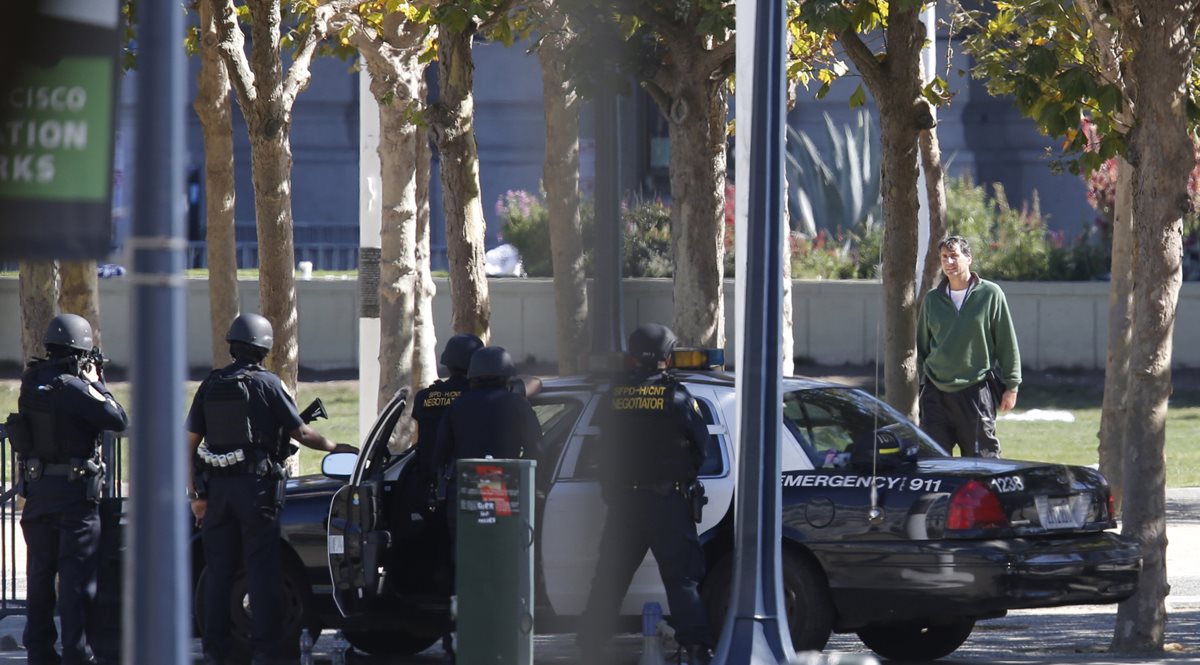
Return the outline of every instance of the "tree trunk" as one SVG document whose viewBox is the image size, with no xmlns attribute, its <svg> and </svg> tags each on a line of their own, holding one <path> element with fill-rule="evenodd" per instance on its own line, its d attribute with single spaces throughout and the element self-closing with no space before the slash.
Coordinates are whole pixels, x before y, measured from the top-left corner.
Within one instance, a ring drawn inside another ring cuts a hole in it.
<svg viewBox="0 0 1200 665">
<path fill-rule="evenodd" d="M 882 168 L 883 200 L 882 204 L 885 232 L 882 254 L 882 270 L 884 357 L 883 361 L 885 398 L 887 402 L 909 418 L 915 419 L 917 374 L 915 345 L 917 304 L 914 267 L 918 240 L 916 224 L 919 207 L 917 192 L 917 137 L 904 112 L 898 112 L 885 104 L 880 104 L 880 117 L 883 161 Z"/>
<path fill-rule="evenodd" d="M 418 273 L 417 309 L 414 316 L 413 392 L 432 383 L 438 378 L 436 348 L 436 331 L 433 317 L 432 304 L 436 291 L 431 269 L 430 208 L 429 197 L 431 174 L 430 160 L 432 155 L 427 136 L 423 133 L 418 133 L 415 144 L 417 159 L 417 234 L 416 261 Z M 421 78 L 420 99 L 426 99 L 426 85 L 422 74 Z"/>
<path fill-rule="evenodd" d="M 892 3 L 889 7 L 886 35 L 887 51 L 882 58 L 873 53 L 854 31 L 844 31 L 841 36 L 842 43 L 874 97 L 880 114 L 882 165 L 882 208 L 885 230 L 882 254 L 882 270 L 884 357 L 883 361 L 885 400 L 906 416 L 915 420 L 917 414 L 917 368 L 915 343 L 917 306 L 915 270 L 918 238 L 918 135 L 923 130 L 934 131 L 934 121 L 928 105 L 921 96 L 920 50 L 924 42 L 924 27 L 920 20 L 918 4 L 905 5 Z"/>
<path fill-rule="evenodd" d="M 235 221 L 235 192 L 232 115 L 229 100 L 230 79 L 217 47 L 219 37 L 210 2 L 200 2 L 201 41 L 200 46 L 201 67 L 198 77 L 197 95 L 193 105 L 203 130 L 205 174 L 206 233 L 212 362 L 214 368 L 227 364 L 231 357 L 224 336 L 240 309 L 237 279 Z"/>
<path fill-rule="evenodd" d="M 416 166 L 417 126 L 406 119 L 407 102 L 415 96 L 416 90 L 400 91 L 401 86 L 377 69 L 371 69 L 371 89 L 378 103 L 380 135 L 378 152 L 381 164 L 382 206 L 381 247 L 379 292 L 381 333 L 379 351 L 380 378 L 378 402 L 380 410 L 400 388 L 411 386 L 414 345 L 413 319 L 417 304 L 416 237 L 417 233 Z"/>
<path fill-rule="evenodd" d="M 298 333 L 294 264 L 293 218 L 291 204 L 291 171 L 292 161 L 287 130 L 279 127 L 273 134 L 258 130 L 252 125 L 250 131 L 252 176 L 255 193 L 256 224 L 259 250 L 259 295 L 261 314 L 271 322 L 274 334 L 274 345 L 266 361 L 267 368 L 279 375 L 291 393 L 295 394 L 298 370 Z"/>
<path fill-rule="evenodd" d="M 21 341 L 24 360 L 44 356 L 43 336 L 51 320 L 57 314 L 58 288 L 58 273 L 57 264 L 52 261 L 21 261 L 19 265 L 19 293 L 22 328 Z"/>
<path fill-rule="evenodd" d="M 681 345 L 723 349 L 725 342 L 723 307 L 724 199 L 726 164 L 726 131 L 727 97 L 723 81 L 711 81 L 711 72 L 702 72 L 677 85 L 670 97 L 670 105 L 662 110 L 669 120 L 670 141 L 671 229 L 674 270 L 673 286 L 674 316 L 673 328 Z"/>
<path fill-rule="evenodd" d="M 924 264 L 921 269 L 921 285 L 917 293 L 918 299 L 934 287 L 941 273 L 938 244 L 946 232 L 946 205 L 943 167 L 941 162 L 940 147 L 937 132 L 932 129 L 919 132 L 919 147 L 925 178 L 926 195 L 929 203 L 929 238 Z"/>
<path fill-rule="evenodd" d="M 1131 164 L 1118 157 L 1115 209 L 1113 219 L 1112 255 L 1108 315 L 1108 343 L 1098 453 L 1100 471 L 1108 479 L 1118 515 L 1123 504 L 1124 468 L 1123 446 L 1127 433 L 1129 366 L 1131 345 L 1133 306 L 1132 297 L 1133 279 L 1132 270 L 1134 245 L 1132 211 L 1133 170 Z"/>
<path fill-rule="evenodd" d="M 472 30 L 455 32 L 446 26 L 439 26 L 439 52 L 440 96 L 433 135 L 440 153 L 444 211 L 448 251 L 452 309 L 452 328 L 457 333 L 474 333 L 487 343 L 489 335 L 490 305 L 484 262 L 485 225 L 479 183 L 478 152 L 474 129 Z"/>
<path fill-rule="evenodd" d="M 1129 4 L 1116 9 L 1125 19 L 1137 14 L 1138 20 L 1122 20 L 1122 29 L 1133 35 L 1133 56 L 1128 68 L 1135 99 L 1135 124 L 1129 138 L 1130 161 L 1135 167 L 1133 193 L 1135 250 L 1133 268 L 1134 344 L 1130 354 L 1129 430 L 1131 437 L 1125 444 L 1125 496 L 1122 533 L 1135 538 L 1142 544 L 1143 570 L 1135 594 L 1119 605 L 1112 647 L 1118 651 L 1162 650 L 1166 617 L 1165 598 L 1168 592 L 1165 563 L 1165 428 L 1171 384 L 1171 361 L 1174 323 L 1181 280 L 1182 218 L 1189 206 L 1187 183 L 1195 162 L 1188 124 L 1186 91 L 1194 52 L 1193 2 L 1179 3 L 1175 0 L 1139 0 L 1132 12 Z"/>
<path fill-rule="evenodd" d="M 558 351 L 558 370 L 560 375 L 575 374 L 584 369 L 583 357 L 590 347 L 586 285 L 583 260 L 579 206 L 579 102 L 565 74 L 564 32 L 566 20 L 558 19 L 538 51 L 541 64 L 546 133 L 544 167 L 544 185 L 548 210 L 556 309 L 556 336 Z"/>
<path fill-rule="evenodd" d="M 60 288 L 58 299 L 59 312 L 78 314 L 89 321 L 93 332 L 93 345 L 101 346 L 101 333 L 98 288 L 97 264 L 93 259 L 82 261 L 60 261 Z"/>
</svg>

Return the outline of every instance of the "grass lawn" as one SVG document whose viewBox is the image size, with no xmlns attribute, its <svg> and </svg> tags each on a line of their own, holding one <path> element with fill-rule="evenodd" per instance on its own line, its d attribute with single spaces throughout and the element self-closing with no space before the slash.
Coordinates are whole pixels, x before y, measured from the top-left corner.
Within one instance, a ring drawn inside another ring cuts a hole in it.
<svg viewBox="0 0 1200 665">
<path fill-rule="evenodd" d="M 1010 458 L 1077 464 L 1095 464 L 1103 385 L 1093 378 L 1034 376 L 1027 378 L 1021 389 L 1017 413 L 1036 408 L 1068 410 L 1075 416 L 1074 423 L 1044 422 L 1000 421 L 997 426 L 1004 456 Z M 1187 387 L 1177 390 L 1171 401 L 1168 416 L 1166 449 L 1167 461 L 1167 482 L 1169 487 L 1200 486 L 1200 406 L 1200 388 Z M 297 402 L 302 407 L 316 397 L 320 397 L 330 415 L 330 419 L 317 421 L 314 426 L 326 436 L 338 442 L 360 444 L 357 420 L 357 381 L 302 382 Z M 0 417 L 15 409 L 19 382 L 15 380 L 0 381 Z M 301 469 L 303 473 L 319 473 L 322 452 L 301 448 Z M 127 406 L 131 403 L 128 383 L 114 383 L 114 395 Z M 197 386 L 197 382 L 188 382 L 185 389 L 185 414 Z M 178 445 L 185 445 L 182 431 Z"/>
</svg>

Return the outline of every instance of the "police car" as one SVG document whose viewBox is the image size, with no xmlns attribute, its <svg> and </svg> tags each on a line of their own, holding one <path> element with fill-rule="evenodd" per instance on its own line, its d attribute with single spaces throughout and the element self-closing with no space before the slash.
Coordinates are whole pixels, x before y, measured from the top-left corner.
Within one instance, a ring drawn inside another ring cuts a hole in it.
<svg viewBox="0 0 1200 665">
<path fill-rule="evenodd" d="M 1091 468 L 1011 460 L 953 458 L 897 412 L 862 390 L 799 378 L 783 379 L 782 497 L 785 610 L 796 649 L 822 649 L 833 632 L 855 632 L 867 646 L 884 657 L 908 660 L 938 659 L 952 652 L 969 637 L 977 621 L 999 617 L 1011 609 L 1117 602 L 1133 594 L 1142 565 L 1138 543 L 1114 532 L 1112 499 L 1105 479 Z M 392 455 L 385 444 L 403 413 L 403 394 L 386 407 L 357 455 L 330 455 L 323 466 L 329 475 L 348 479 L 330 503 L 327 549 L 334 596 L 349 641 L 361 650 L 380 655 L 415 653 L 435 643 L 448 624 L 447 556 L 434 554 L 422 479 L 416 477 L 411 451 Z M 536 629 L 540 632 L 571 630 L 588 597 L 605 510 L 597 480 L 599 436 L 591 418 L 609 381 L 601 375 L 548 380 L 531 400 L 545 434 L 544 454 L 537 464 Z M 734 496 L 737 460 L 734 375 L 720 370 L 712 353 L 675 353 L 675 374 L 697 399 L 709 425 L 708 459 L 701 473 L 709 500 L 699 527 L 709 566 L 701 591 L 715 627 L 723 623 L 732 577 Z M 635 576 L 621 609 L 633 630 L 644 602 L 656 601 L 668 607 L 654 558 L 648 554 Z"/>
</svg>

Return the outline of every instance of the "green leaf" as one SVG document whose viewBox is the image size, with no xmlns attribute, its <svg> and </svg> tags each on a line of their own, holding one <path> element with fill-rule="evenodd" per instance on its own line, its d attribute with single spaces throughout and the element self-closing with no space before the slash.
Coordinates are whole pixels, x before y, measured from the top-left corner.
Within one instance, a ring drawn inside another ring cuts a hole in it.
<svg viewBox="0 0 1200 665">
<path fill-rule="evenodd" d="M 1102 112 L 1106 114 L 1114 114 L 1120 107 L 1122 99 L 1121 91 L 1116 85 L 1108 84 L 1100 88 L 1097 101 Z"/>
<path fill-rule="evenodd" d="M 1049 78 L 1053 76 L 1058 67 L 1058 58 L 1052 48 L 1044 46 L 1033 46 L 1028 50 L 1026 58 L 1026 69 L 1030 75 L 1043 78 Z"/>
<path fill-rule="evenodd" d="M 849 102 L 850 108 L 857 108 L 866 105 L 866 94 L 865 90 L 861 84 L 859 84 L 854 92 L 850 97 Z"/>
</svg>

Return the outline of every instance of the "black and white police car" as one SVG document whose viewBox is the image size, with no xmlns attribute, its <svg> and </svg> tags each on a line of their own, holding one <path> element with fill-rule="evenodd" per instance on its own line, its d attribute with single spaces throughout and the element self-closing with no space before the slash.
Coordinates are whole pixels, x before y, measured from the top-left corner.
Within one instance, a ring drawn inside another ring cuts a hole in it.
<svg viewBox="0 0 1200 665">
<path fill-rule="evenodd" d="M 1105 478 L 1090 468 L 1033 462 L 953 458 L 898 413 L 862 390 L 799 378 L 783 380 L 785 430 L 782 445 L 783 569 L 787 617 L 795 646 L 801 650 L 822 649 L 833 632 L 856 632 L 867 646 L 884 657 L 909 660 L 937 659 L 959 648 L 979 620 L 1000 617 L 1011 609 L 1117 602 L 1133 594 L 1142 565 L 1138 543 L 1114 533 L 1112 500 Z M 347 638 L 359 649 L 380 655 L 418 652 L 434 643 L 448 624 L 447 553 L 432 542 L 439 538 L 423 510 L 428 495 L 415 471 L 412 451 L 390 454 L 386 444 L 403 411 L 402 395 L 385 408 L 358 455 L 330 455 L 324 467 L 332 476 L 348 475 L 348 483 L 333 498 L 328 523 L 329 564 Z M 537 466 L 536 631 L 570 630 L 585 604 L 594 571 L 605 509 L 597 482 L 598 432 L 591 419 L 608 380 L 601 376 L 549 379 L 531 401 L 545 432 L 545 452 Z M 732 577 L 733 512 L 737 458 L 734 375 L 708 366 L 708 354 L 692 352 L 691 370 L 676 358 L 676 375 L 698 400 L 710 426 L 709 456 L 701 475 L 710 499 L 699 527 L 709 566 L 701 591 L 716 626 L 722 625 Z M 633 580 L 621 609 L 633 625 L 646 601 L 668 605 L 653 556 L 648 554 Z"/>
</svg>

